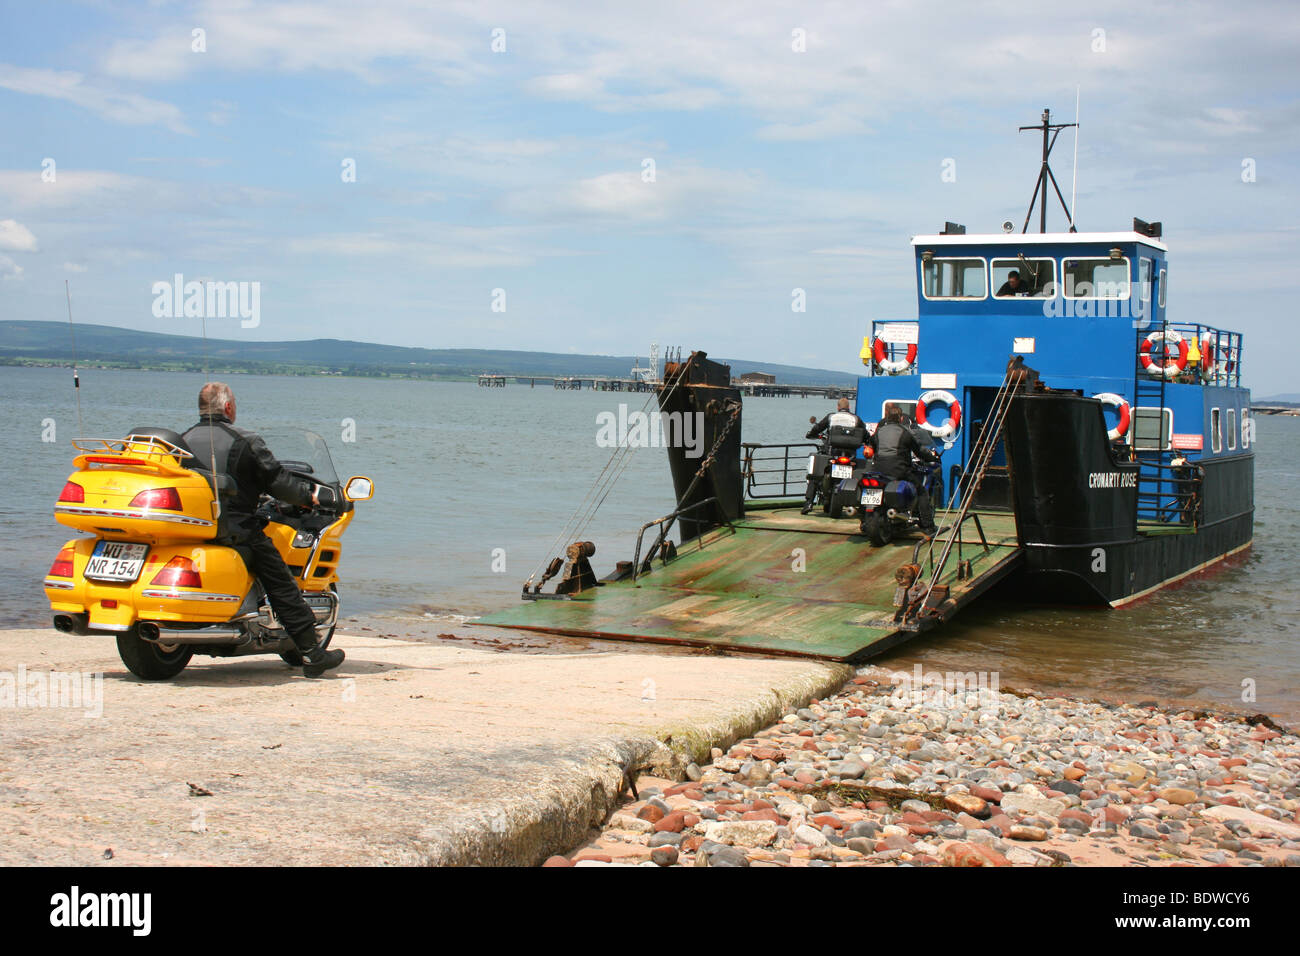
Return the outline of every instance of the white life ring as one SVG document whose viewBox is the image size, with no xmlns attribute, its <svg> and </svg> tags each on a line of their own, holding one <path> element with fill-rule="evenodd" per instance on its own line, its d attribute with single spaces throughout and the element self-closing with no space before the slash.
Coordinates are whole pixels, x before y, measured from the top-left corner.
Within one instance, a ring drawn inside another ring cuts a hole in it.
<svg viewBox="0 0 1300 956">
<path fill-rule="evenodd" d="M 1190 351 L 1187 341 L 1175 330 L 1168 330 L 1154 332 L 1147 336 L 1141 347 L 1139 356 L 1142 366 L 1150 375 L 1171 380 L 1186 368 Z M 1156 342 L 1178 345 L 1178 355 L 1165 363 L 1156 362 L 1150 354 Z"/>
<path fill-rule="evenodd" d="M 1206 332 L 1200 340 L 1201 362 L 1201 374 L 1204 381 L 1208 382 L 1212 380 L 1223 381 L 1232 374 L 1234 367 L 1231 345 L 1220 345 L 1217 332 Z"/>
<path fill-rule="evenodd" d="M 905 358 L 900 360 L 892 360 L 887 357 L 887 345 L 881 338 L 877 337 L 872 344 L 871 350 L 872 358 L 876 366 L 885 372 L 892 375 L 904 372 L 915 364 L 918 349 L 915 343 L 908 344 Z"/>
<path fill-rule="evenodd" d="M 1118 409 L 1119 420 L 1116 426 L 1108 430 L 1107 434 L 1110 441 L 1116 441 L 1126 435 L 1131 423 L 1131 411 L 1130 404 L 1120 395 L 1113 393 L 1098 393 L 1092 396 L 1104 404 Z"/>
<path fill-rule="evenodd" d="M 955 396 L 947 391 L 931 390 L 922 394 L 916 404 L 915 421 L 937 438 L 950 442 L 960 430 L 961 418 L 961 407 Z M 927 419 L 928 407 L 939 402 L 948 408 L 948 416 L 940 427 L 930 424 Z"/>
</svg>

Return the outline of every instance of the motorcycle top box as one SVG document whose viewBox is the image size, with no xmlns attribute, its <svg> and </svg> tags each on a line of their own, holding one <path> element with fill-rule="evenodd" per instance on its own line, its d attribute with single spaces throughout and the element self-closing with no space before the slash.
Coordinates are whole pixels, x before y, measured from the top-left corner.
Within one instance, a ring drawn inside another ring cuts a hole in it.
<svg viewBox="0 0 1300 956">
<path fill-rule="evenodd" d="M 135 433 L 122 440 L 85 439 L 72 442 L 80 453 L 74 460 L 75 471 L 68 477 L 55 506 L 55 520 L 73 529 L 112 538 L 155 541 L 163 539 L 203 541 L 216 535 L 216 502 L 209 480 L 193 470 L 192 455 L 162 437 Z"/>
</svg>

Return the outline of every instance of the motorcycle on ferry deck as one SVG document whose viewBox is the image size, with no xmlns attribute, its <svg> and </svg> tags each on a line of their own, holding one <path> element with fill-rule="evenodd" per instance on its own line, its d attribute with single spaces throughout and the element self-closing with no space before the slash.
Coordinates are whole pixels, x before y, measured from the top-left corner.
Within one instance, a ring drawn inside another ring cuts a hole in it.
<svg viewBox="0 0 1300 956">
<path fill-rule="evenodd" d="M 863 446 L 866 436 L 863 429 L 835 425 L 828 428 L 824 435 L 816 436 L 810 431 L 806 438 L 821 440 L 821 448 L 809 456 L 807 476 L 810 486 L 815 484 L 815 501 L 821 503 L 822 511 L 834 519 L 844 517 L 846 511 L 857 506 L 857 489 L 866 465 L 856 454 Z M 809 423 L 816 424 L 817 420 L 814 416 Z"/>
<path fill-rule="evenodd" d="M 43 582 L 56 629 L 65 633 L 114 635 L 121 660 L 133 674 L 147 680 L 165 680 L 180 674 L 195 653 L 217 657 L 276 654 L 294 667 L 303 664 L 300 652 L 271 609 L 262 588 L 235 547 L 215 544 L 222 495 L 232 488 L 228 476 L 213 477 L 176 432 L 160 428 L 136 428 L 123 439 L 79 439 L 72 442 L 79 453 L 54 509 L 56 521 L 87 534 L 64 543 Z M 337 505 L 299 509 L 264 496 L 257 512 L 316 617 L 322 646 L 328 646 L 339 616 L 338 569 L 342 554 L 341 537 L 354 516 L 354 502 L 373 497 L 373 482 L 361 475 L 340 484 L 323 438 L 309 431 L 294 429 L 264 435 L 291 473 L 334 489 Z"/>
<path fill-rule="evenodd" d="M 932 502 L 936 501 L 942 467 L 941 460 L 930 463 L 914 463 L 913 477 L 895 478 L 868 470 L 861 476 L 858 482 L 860 532 L 875 546 L 885 546 L 896 538 L 920 529 L 921 522 L 917 507 L 919 501 L 918 486 L 912 478 L 919 472 L 921 486 L 931 497 Z M 941 459 L 941 449 L 935 448 L 936 458 Z"/>
</svg>

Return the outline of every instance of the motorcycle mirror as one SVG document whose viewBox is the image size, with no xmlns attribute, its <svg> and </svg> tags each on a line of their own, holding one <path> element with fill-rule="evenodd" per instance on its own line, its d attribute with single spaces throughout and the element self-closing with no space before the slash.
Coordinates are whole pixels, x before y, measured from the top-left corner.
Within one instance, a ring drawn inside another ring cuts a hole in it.
<svg viewBox="0 0 1300 956">
<path fill-rule="evenodd" d="M 368 477 L 360 476 L 354 476 L 348 480 L 344 490 L 344 496 L 351 501 L 369 500 L 373 495 L 373 482 Z"/>
<path fill-rule="evenodd" d="M 817 420 L 815 416 L 810 416 L 809 420 L 810 424 L 816 424 Z"/>
</svg>

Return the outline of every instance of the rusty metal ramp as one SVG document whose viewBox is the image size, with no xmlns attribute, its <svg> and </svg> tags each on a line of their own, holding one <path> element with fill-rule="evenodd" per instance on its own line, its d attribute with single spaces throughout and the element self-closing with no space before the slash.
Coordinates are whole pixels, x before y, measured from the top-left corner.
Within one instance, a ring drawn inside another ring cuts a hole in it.
<svg viewBox="0 0 1300 956">
<path fill-rule="evenodd" d="M 856 520 L 800 515 L 797 507 L 754 510 L 732 527 L 718 528 L 682 546 L 674 558 L 631 580 L 608 582 L 565 599 L 535 600 L 481 618 L 475 623 L 576 636 L 714 647 L 722 649 L 847 661 L 867 658 L 945 620 L 1012 570 L 1021 557 L 1011 515 L 980 514 L 979 529 L 964 524 L 960 558 L 939 580 L 944 597 L 920 625 L 895 623 L 896 568 L 912 560 L 916 538 L 877 548 L 857 533 Z"/>
</svg>

